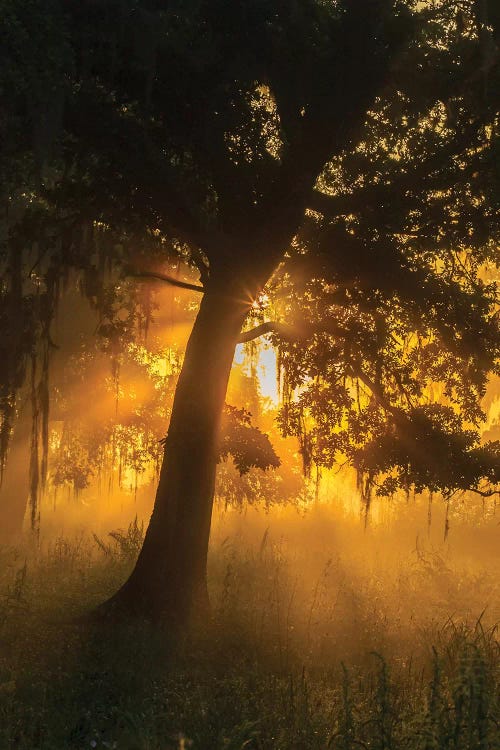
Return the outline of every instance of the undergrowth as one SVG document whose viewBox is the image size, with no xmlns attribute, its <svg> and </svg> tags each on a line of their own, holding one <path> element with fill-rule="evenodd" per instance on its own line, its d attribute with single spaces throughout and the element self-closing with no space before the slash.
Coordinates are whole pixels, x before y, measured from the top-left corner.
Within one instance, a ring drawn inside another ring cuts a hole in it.
<svg viewBox="0 0 500 750">
<path fill-rule="evenodd" d="M 401 618 L 401 598 L 405 589 L 404 607 L 431 591 L 433 576 L 442 584 L 444 562 L 430 555 L 417 560 L 412 572 L 399 577 L 399 606 L 373 573 L 363 581 L 338 560 L 327 560 L 317 576 L 303 581 L 281 550 L 265 534 L 257 548 L 244 550 L 226 540 L 213 554 L 210 572 L 214 622 L 173 649 L 164 633 L 142 622 L 118 626 L 85 624 L 79 616 L 114 591 L 131 567 L 143 534 L 136 521 L 128 530 L 115 532 L 107 538 L 59 540 L 42 550 L 0 549 L 0 749 L 5 750 L 74 750 L 109 748 L 120 750 L 255 750 L 358 749 L 391 750 L 495 750 L 500 748 L 499 651 L 496 628 L 483 614 L 470 621 L 456 613 L 440 621 L 433 616 Z"/>
</svg>

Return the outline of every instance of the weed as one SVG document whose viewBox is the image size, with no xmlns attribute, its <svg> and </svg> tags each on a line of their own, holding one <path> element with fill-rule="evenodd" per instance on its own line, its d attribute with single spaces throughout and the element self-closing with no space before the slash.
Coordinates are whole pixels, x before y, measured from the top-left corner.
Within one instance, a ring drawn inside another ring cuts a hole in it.
<svg viewBox="0 0 500 750">
<path fill-rule="evenodd" d="M 1 556 L 0 581 L 0 750 L 275 750 L 499 750 L 500 692 L 499 687 L 500 655 L 496 629 L 482 614 L 469 624 L 456 614 L 439 627 L 436 622 L 405 622 L 406 638 L 396 639 L 403 625 L 389 639 L 387 631 L 395 626 L 381 581 L 350 580 L 340 560 L 328 561 L 309 580 L 299 577 L 282 543 L 274 544 L 269 532 L 254 552 L 228 540 L 212 555 L 210 584 L 215 602 L 213 623 L 174 652 L 161 630 L 141 622 L 122 626 L 86 625 L 72 617 L 104 599 L 128 573 L 142 536 L 142 527 L 135 521 L 128 530 L 110 534 L 110 541 L 62 540 L 33 555 L 12 551 Z M 414 576 L 429 585 L 429 566 L 426 561 Z M 410 636 L 414 641 L 410 652 L 406 651 Z M 443 571 L 440 562 L 430 566 Z"/>
</svg>

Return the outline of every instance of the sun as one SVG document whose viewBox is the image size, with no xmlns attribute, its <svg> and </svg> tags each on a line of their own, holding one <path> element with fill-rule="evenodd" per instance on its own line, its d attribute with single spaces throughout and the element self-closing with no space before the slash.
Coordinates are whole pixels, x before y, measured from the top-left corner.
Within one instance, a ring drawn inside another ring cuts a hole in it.
<svg viewBox="0 0 500 750">
<path fill-rule="evenodd" d="M 259 312 L 264 311 L 269 305 L 269 297 L 266 293 L 262 293 L 255 298 L 252 303 L 252 310 Z"/>
</svg>

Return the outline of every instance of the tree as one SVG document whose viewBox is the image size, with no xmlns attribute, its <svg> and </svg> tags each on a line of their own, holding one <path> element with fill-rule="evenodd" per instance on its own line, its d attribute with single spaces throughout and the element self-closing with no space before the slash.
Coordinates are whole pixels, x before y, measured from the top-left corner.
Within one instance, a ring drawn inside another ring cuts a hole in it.
<svg viewBox="0 0 500 750">
<path fill-rule="evenodd" d="M 498 445 L 477 446 L 478 400 L 499 353 L 495 285 L 481 280 L 484 266 L 495 262 L 498 244 L 498 12 L 492 4 L 439 0 L 424 4 L 394 0 L 258 0 L 229 3 L 219 0 L 175 0 L 171 2 L 107 0 L 66 4 L 4 0 L 7 36 L 1 84 L 13 92 L 7 108 L 10 125 L 3 167 L 11 205 L 20 206 L 6 229 L 12 251 L 4 305 L 16 293 L 15 259 L 36 234 L 49 322 L 56 281 L 69 265 L 83 269 L 89 293 L 99 305 L 104 267 L 156 276 L 203 294 L 176 390 L 155 506 L 135 570 L 106 608 L 168 619 L 181 626 L 207 605 L 206 566 L 220 423 L 236 343 L 267 332 L 279 343 L 285 400 L 282 427 L 301 436 L 304 461 L 331 464 L 342 455 L 355 464 L 369 485 L 381 474 L 387 491 L 404 483 L 443 488 L 492 486 L 500 479 Z M 245 330 L 264 291 L 281 295 L 281 321 L 260 320 L 254 331 Z M 163 263 L 179 254 L 199 271 L 200 283 L 179 283 L 164 272 Z M 430 380 L 443 383 L 445 404 L 429 398 Z M 9 403 L 16 379 L 7 373 Z"/>
<path fill-rule="evenodd" d="M 123 488 L 123 475 L 128 475 L 131 487 L 137 489 L 139 475 L 154 472 L 158 474 L 165 441 L 165 426 L 169 421 L 174 385 L 178 372 L 178 359 L 175 353 L 151 346 L 131 344 L 121 353 L 116 379 L 103 377 L 103 352 L 95 349 L 95 340 L 92 345 L 81 345 L 80 350 L 66 361 L 52 399 L 51 419 L 59 423 L 58 438 L 49 454 L 51 469 L 49 478 L 52 488 L 66 487 L 76 494 L 88 488 L 97 480 Z M 252 423 L 252 415 L 245 409 L 226 404 L 223 412 L 217 456 L 219 462 L 232 458 L 236 472 L 242 478 L 254 469 L 266 470 L 280 465 L 280 461 L 267 435 Z M 89 409 L 87 385 L 93 382 L 92 405 Z M 137 389 L 141 394 L 141 399 L 137 400 Z"/>
<path fill-rule="evenodd" d="M 159 473 L 165 435 L 182 355 L 175 344 L 162 341 L 164 331 L 153 325 L 147 330 L 139 315 L 137 294 L 120 294 L 116 285 L 108 284 L 105 294 L 106 303 L 100 306 L 98 316 L 81 296 L 76 277 L 58 301 L 57 329 L 53 333 L 58 346 L 50 367 L 48 431 L 50 435 L 48 454 L 44 462 L 48 468 L 44 494 L 52 493 L 55 504 L 59 489 L 66 489 L 75 496 L 86 491 L 93 497 L 104 489 L 137 493 L 138 485 L 147 482 L 149 492 Z M 226 504 L 242 505 L 243 499 L 256 501 L 262 482 L 268 491 L 273 487 L 273 478 L 263 476 L 268 468 L 279 466 L 280 462 L 268 437 L 251 421 L 260 414 L 258 383 L 240 372 L 236 389 L 234 383 L 229 402 L 248 406 L 239 391 L 245 383 L 248 397 L 251 393 L 250 411 L 225 404 L 218 455 L 224 466 L 218 477 L 218 492 L 224 490 Z M 38 533 L 42 512 L 40 487 L 29 488 L 30 448 L 38 452 L 37 435 L 32 435 L 29 412 L 29 383 L 19 394 L 20 403 L 28 403 L 17 417 L 13 436 L 9 442 L 9 458 L 0 492 L 0 530 L 3 542 L 10 543 L 23 532 L 23 519 L 29 515 L 32 531 Z M 190 299 L 169 306 L 171 286 L 160 295 L 162 307 L 171 307 L 171 323 L 180 322 L 187 316 L 191 326 L 194 313 L 186 308 Z M 157 308 L 160 302 L 152 294 L 150 308 Z M 276 488 L 267 501 L 277 501 Z M 284 480 L 281 471 L 275 482 Z"/>
</svg>

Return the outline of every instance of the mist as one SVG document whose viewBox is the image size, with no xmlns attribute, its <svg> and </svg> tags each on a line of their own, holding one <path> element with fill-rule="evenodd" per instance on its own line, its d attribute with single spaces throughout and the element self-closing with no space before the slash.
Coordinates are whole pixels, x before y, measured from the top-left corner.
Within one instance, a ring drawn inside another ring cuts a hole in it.
<svg viewBox="0 0 500 750">
<path fill-rule="evenodd" d="M 500 515 L 500 4 L 491 0 L 241 0 L 237 1 L 2 0 L 0 19 L 0 750 L 500 750 Z"/>
<path fill-rule="evenodd" d="M 268 348 L 238 349 L 228 390 L 228 404 L 250 411 L 254 423 L 269 433 L 282 465 L 265 470 L 253 468 L 241 477 L 230 457 L 220 463 L 209 550 L 209 587 L 215 609 L 228 612 L 263 643 L 279 639 L 280 647 L 309 665 L 365 660 L 373 650 L 401 659 L 428 660 L 430 645 L 443 629 L 458 625 L 493 627 L 500 617 L 498 534 L 498 519 L 495 497 L 485 499 L 462 493 L 449 499 L 430 493 L 396 493 L 392 498 L 374 496 L 368 509 L 358 489 L 355 472 L 347 467 L 304 476 L 298 439 L 281 437 L 274 423 L 279 402 L 275 354 Z M 5 544 L 22 550 L 33 560 L 62 544 L 84 546 L 91 558 L 101 562 L 118 552 L 115 535 L 125 537 L 132 525 L 138 529 L 138 545 L 151 516 L 157 480 L 161 430 L 167 430 L 169 404 L 195 309 L 192 296 L 146 281 L 159 313 L 152 316 L 147 333 L 137 333 L 137 342 L 119 354 L 119 369 L 115 370 L 106 343 L 95 339 L 100 320 L 80 294 L 76 279 L 62 299 L 53 331 L 58 348 L 51 361 L 51 390 L 55 405 L 51 410 L 48 484 L 40 491 L 37 521 L 34 526 L 27 497 L 30 444 L 30 417 L 28 409 L 20 412 L 20 425 L 15 432 L 1 494 Z M 493 379 L 484 399 L 486 413 L 485 434 L 498 430 L 499 410 L 498 381 Z M 161 421 L 137 421 L 157 388 L 162 387 Z M 117 433 L 128 429 L 136 441 L 151 448 L 137 457 L 120 449 Z M 89 463 L 91 438 L 102 453 L 98 462 Z M 18 521 L 23 499 L 25 507 L 22 529 Z M 68 464 L 82 463 L 74 474 Z M 106 424 L 107 433 L 93 435 Z M 13 492 L 18 495 L 14 503 L 8 496 Z"/>
</svg>

